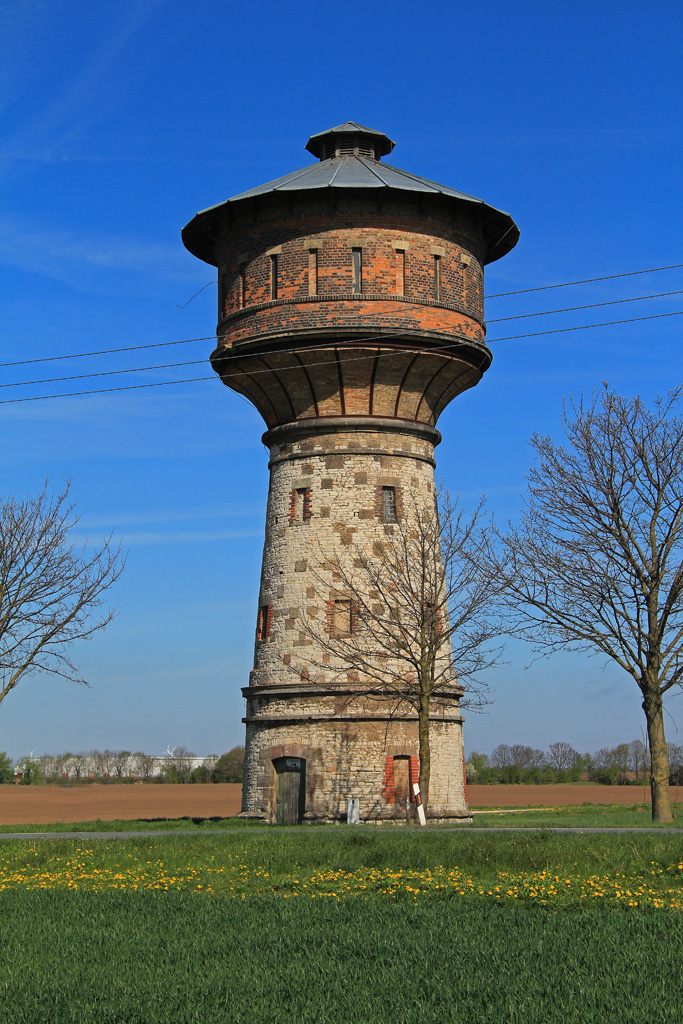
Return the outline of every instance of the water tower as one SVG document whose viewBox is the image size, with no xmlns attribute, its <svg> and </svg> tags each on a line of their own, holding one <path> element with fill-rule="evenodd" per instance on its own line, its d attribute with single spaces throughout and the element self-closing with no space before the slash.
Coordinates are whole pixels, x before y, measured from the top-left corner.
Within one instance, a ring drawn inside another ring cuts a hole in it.
<svg viewBox="0 0 683 1024">
<path fill-rule="evenodd" d="M 349 795 L 359 799 L 361 820 L 402 819 L 409 782 L 418 775 L 418 737 L 415 716 L 395 716 L 380 700 L 365 701 L 352 675 L 317 647 L 310 622 L 331 633 L 351 614 L 349 595 L 341 591 L 329 566 L 340 549 L 371 552 L 378 539 L 387 540 L 400 516 L 434 492 L 435 447 L 441 438 L 435 423 L 450 400 L 478 383 L 492 360 L 485 343 L 483 267 L 512 250 L 520 234 L 511 217 L 482 201 L 383 162 L 395 145 L 384 133 L 349 122 L 310 137 L 306 149 L 319 161 L 198 213 L 182 231 L 187 250 L 218 269 L 218 340 L 210 362 L 224 384 L 247 398 L 260 412 L 268 428 L 262 438 L 270 453 L 270 481 L 253 668 L 246 688 L 246 747 L 243 812 L 282 822 L 344 819 Z M 437 820 L 469 817 L 463 771 L 461 687 L 455 682 L 435 705 L 430 729 L 432 752 L 430 815 Z"/>
</svg>

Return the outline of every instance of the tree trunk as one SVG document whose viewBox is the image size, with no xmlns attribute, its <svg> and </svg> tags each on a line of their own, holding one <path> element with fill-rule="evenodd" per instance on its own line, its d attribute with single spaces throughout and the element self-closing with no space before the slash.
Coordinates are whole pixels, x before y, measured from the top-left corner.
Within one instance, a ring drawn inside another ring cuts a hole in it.
<svg viewBox="0 0 683 1024">
<path fill-rule="evenodd" d="M 428 810 L 431 763 L 430 745 L 429 722 L 430 700 L 428 696 L 421 695 L 418 713 L 419 747 L 419 780 L 420 790 L 423 806 L 426 814 Z"/>
<path fill-rule="evenodd" d="M 644 694 L 642 705 L 646 715 L 650 755 L 651 770 L 650 776 L 652 811 L 652 819 L 656 822 L 669 822 L 673 820 L 669 795 L 669 761 L 667 745 L 665 739 L 662 697 L 658 687 L 650 687 Z"/>
</svg>

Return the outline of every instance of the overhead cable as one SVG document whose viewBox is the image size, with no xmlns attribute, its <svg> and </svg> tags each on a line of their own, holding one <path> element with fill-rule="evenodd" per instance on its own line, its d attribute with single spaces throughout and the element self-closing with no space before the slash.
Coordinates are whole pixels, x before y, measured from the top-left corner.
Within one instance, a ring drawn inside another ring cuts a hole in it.
<svg viewBox="0 0 683 1024">
<path fill-rule="evenodd" d="M 621 278 L 643 274 L 658 272 L 683 267 L 683 263 L 665 266 L 598 277 L 554 284 L 501 293 L 490 294 L 485 296 L 486 299 L 490 299 L 534 292 L 551 289 L 571 286 Z"/>
<path fill-rule="evenodd" d="M 509 340 L 528 338 L 644 321 L 683 315 L 683 311 L 673 312 L 623 320 L 606 322 L 505 337 L 487 341 L 488 344 Z M 26 398 L 0 400 L 0 404 L 5 404 L 106 393 L 214 379 L 216 377 L 201 377 L 192 379 L 152 383 L 54 395 L 37 396 Z M 334 360 L 311 363 L 300 361 L 289 366 L 267 367 L 263 369 L 237 372 L 230 377 L 247 376 L 251 377 L 265 373 L 279 372 L 290 369 L 314 368 L 338 362 Z M 396 350 L 381 353 L 374 353 L 363 356 L 349 358 L 344 362 L 351 362 L 390 357 L 396 357 Z M 426 354 L 435 355 L 447 353 L 450 346 L 444 345 L 437 348 L 424 350 Z M 101 376 L 129 372 L 141 372 L 154 367 L 125 371 L 105 371 L 91 376 Z M 249 357 L 250 353 L 240 355 L 226 356 L 221 362 Z M 356 339 L 352 344 L 363 345 L 378 339 Z M 177 364 L 166 364 L 165 368 L 192 364 L 181 363 Z M 274 353 L 252 353 L 256 356 L 272 355 Z M 328 342 L 326 348 L 339 348 Z M 66 377 L 55 380 L 79 379 Z M 48 383 L 51 381 L 37 382 L 23 382 L 26 383 Z M 300 346 L 296 351 L 302 351 Z"/>
<path fill-rule="evenodd" d="M 0 363 L 0 368 L 44 362 L 96 356 L 192 343 L 202 341 L 215 341 L 215 335 L 184 339 L 86 352 L 55 355 Z M 517 291 L 487 295 L 486 299 L 501 297 L 600 281 L 608 280 L 661 271 L 683 267 L 683 263 L 668 266 L 629 272 L 620 274 L 568 282 Z M 625 299 L 576 307 L 571 307 L 567 310 L 552 310 L 537 314 L 525 314 L 525 316 L 545 315 L 577 309 L 589 308 L 593 306 L 608 305 L 624 302 L 675 294 L 677 292 L 667 292 L 656 295 Z M 491 323 L 508 319 L 514 319 L 518 317 L 510 317 L 487 321 Z"/>
<path fill-rule="evenodd" d="M 522 314 L 494 319 L 493 320 L 487 319 L 486 323 L 490 324 L 526 318 L 535 317 L 581 310 L 645 300 L 682 294 L 683 290 L 666 292 L 615 300 L 572 307 L 563 308 L 533 313 Z"/>
<path fill-rule="evenodd" d="M 641 317 L 579 326 L 566 328 L 560 328 L 551 330 L 492 339 L 487 339 L 486 345 L 502 341 L 514 340 L 568 332 L 617 325 L 632 323 L 669 317 L 683 315 L 683 311 L 676 311 L 668 313 L 652 315 Z"/>
</svg>

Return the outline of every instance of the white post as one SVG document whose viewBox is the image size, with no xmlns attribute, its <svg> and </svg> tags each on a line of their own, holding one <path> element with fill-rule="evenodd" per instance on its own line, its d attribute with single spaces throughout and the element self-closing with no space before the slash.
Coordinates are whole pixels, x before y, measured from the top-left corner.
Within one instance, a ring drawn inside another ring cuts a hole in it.
<svg viewBox="0 0 683 1024">
<path fill-rule="evenodd" d="M 347 800 L 347 824 L 359 824 L 360 820 L 359 813 L 359 799 L 349 797 Z"/>
<path fill-rule="evenodd" d="M 413 787 L 417 809 L 418 818 L 419 822 L 422 827 L 426 826 L 426 820 L 425 813 L 421 798 L 419 784 L 414 782 Z"/>
</svg>

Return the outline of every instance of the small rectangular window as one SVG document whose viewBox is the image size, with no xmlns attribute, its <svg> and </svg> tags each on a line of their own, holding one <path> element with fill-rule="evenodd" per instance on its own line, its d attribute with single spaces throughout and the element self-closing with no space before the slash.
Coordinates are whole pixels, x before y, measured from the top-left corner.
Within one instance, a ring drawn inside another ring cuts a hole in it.
<svg viewBox="0 0 683 1024">
<path fill-rule="evenodd" d="M 257 641 L 263 641 L 269 638 L 271 625 L 272 613 L 272 605 L 264 605 L 259 608 L 257 627 Z"/>
<path fill-rule="evenodd" d="M 340 637 L 350 636 L 352 631 L 352 610 L 351 601 L 346 599 L 334 600 L 333 621 L 333 631 L 335 636 Z"/>
<path fill-rule="evenodd" d="M 358 294 L 362 293 L 363 289 L 362 274 L 362 249 L 358 248 L 353 248 L 352 253 L 353 279 L 353 293 Z"/>
<path fill-rule="evenodd" d="M 289 519 L 290 526 L 297 523 L 304 523 L 310 521 L 312 512 L 311 507 L 311 488 L 296 488 L 291 491 L 290 496 Z"/>
<path fill-rule="evenodd" d="M 434 254 L 433 259 L 433 296 L 435 300 L 439 300 L 441 291 L 440 272 L 440 256 Z"/>
<path fill-rule="evenodd" d="M 396 494 L 395 487 L 391 486 L 384 486 L 382 489 L 382 518 L 384 523 L 393 523 L 397 521 L 396 504 Z"/>
<path fill-rule="evenodd" d="M 296 491 L 296 503 L 295 518 L 301 522 L 306 522 L 310 520 L 311 516 L 311 502 L 310 495 L 311 493 L 309 488 L 298 488 Z"/>
</svg>

